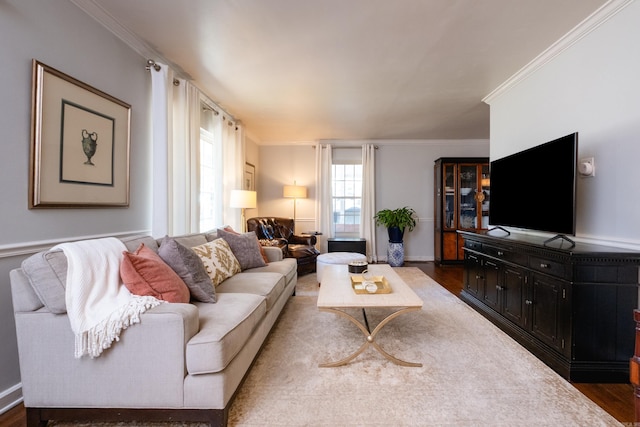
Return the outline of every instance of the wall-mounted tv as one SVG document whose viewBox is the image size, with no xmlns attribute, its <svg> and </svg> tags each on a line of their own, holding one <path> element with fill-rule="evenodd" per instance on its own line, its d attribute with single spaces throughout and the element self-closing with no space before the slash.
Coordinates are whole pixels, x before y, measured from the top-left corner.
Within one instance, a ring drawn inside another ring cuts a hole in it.
<svg viewBox="0 0 640 427">
<path fill-rule="evenodd" d="M 575 235 L 576 201 L 578 132 L 571 134 L 517 153 L 492 161 L 490 165 L 490 178 L 491 176 L 489 219 L 490 224 L 496 226 L 505 226 L 568 235 Z"/>
</svg>

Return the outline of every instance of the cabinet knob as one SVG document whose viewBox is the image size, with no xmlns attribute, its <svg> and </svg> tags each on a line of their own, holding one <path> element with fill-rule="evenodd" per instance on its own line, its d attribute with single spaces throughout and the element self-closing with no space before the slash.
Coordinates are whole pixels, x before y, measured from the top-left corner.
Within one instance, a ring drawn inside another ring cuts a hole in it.
<svg viewBox="0 0 640 427">
<path fill-rule="evenodd" d="M 541 263 L 540 266 L 542 268 L 550 268 L 550 264 L 545 263 Z"/>
<path fill-rule="evenodd" d="M 480 275 L 476 275 L 475 278 L 477 279 L 481 279 L 484 278 Z"/>
<path fill-rule="evenodd" d="M 526 301 L 525 299 L 525 304 L 528 305 L 532 305 L 533 303 L 533 301 L 527 299 Z"/>
<path fill-rule="evenodd" d="M 496 285 L 496 290 L 501 291 L 505 288 L 499 285 Z"/>
<path fill-rule="evenodd" d="M 497 255 L 502 257 L 504 254 L 504 252 L 503 251 L 499 251 L 498 250 Z"/>
</svg>

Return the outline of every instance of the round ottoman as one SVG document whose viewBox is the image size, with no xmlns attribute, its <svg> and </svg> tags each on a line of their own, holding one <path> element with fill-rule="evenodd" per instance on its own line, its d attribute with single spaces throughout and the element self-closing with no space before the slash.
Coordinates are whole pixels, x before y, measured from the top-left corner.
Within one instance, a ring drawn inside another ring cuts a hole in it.
<svg viewBox="0 0 640 427">
<path fill-rule="evenodd" d="M 317 280 L 320 284 L 322 280 L 322 270 L 328 265 L 346 265 L 351 262 L 360 261 L 367 261 L 366 256 L 362 254 L 358 253 L 350 252 L 332 252 L 328 253 L 324 253 L 317 256 L 316 263 L 316 270 Z"/>
</svg>

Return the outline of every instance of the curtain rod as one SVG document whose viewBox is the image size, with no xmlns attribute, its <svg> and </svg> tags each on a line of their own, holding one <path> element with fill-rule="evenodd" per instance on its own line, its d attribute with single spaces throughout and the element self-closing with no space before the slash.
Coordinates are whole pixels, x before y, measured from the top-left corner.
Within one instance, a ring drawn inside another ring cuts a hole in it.
<svg viewBox="0 0 640 427">
<path fill-rule="evenodd" d="M 332 148 L 336 149 L 343 148 L 347 148 L 351 149 L 362 148 L 364 144 L 363 145 L 349 146 L 338 145 L 336 146 L 332 145 Z M 376 144 L 373 148 L 377 150 L 379 148 Z M 311 148 L 316 148 L 316 145 L 311 145 Z M 324 146 L 320 148 L 326 148 Z M 332 144 L 327 144 L 330 145 Z"/>
<path fill-rule="evenodd" d="M 157 73 L 161 70 L 161 66 L 151 59 L 147 59 L 147 64 L 145 67 L 146 71 L 150 71 L 152 67 Z M 178 86 L 180 85 L 180 81 L 178 79 L 174 78 L 173 80 L 173 84 L 174 86 Z"/>
</svg>

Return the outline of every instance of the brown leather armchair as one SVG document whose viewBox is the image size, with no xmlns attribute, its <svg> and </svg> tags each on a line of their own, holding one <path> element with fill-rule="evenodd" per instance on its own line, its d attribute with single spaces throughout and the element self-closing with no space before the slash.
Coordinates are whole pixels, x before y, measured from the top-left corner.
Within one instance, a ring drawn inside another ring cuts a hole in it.
<svg viewBox="0 0 640 427">
<path fill-rule="evenodd" d="M 247 231 L 254 231 L 263 245 L 267 246 L 276 246 L 281 248 L 285 257 L 295 258 L 297 262 L 297 268 L 298 276 L 316 271 L 316 259 L 319 253 L 315 246 L 317 240 L 315 235 L 294 235 L 294 220 L 290 218 L 272 217 L 255 217 L 247 220 Z"/>
</svg>

